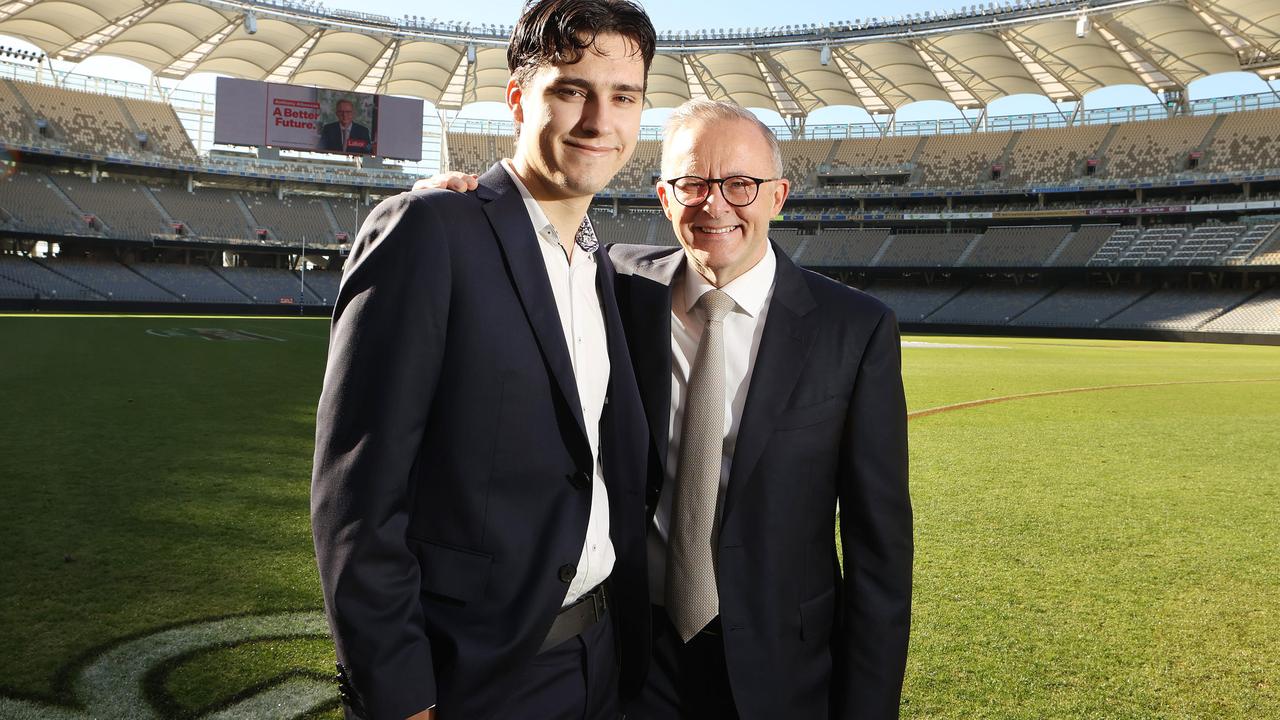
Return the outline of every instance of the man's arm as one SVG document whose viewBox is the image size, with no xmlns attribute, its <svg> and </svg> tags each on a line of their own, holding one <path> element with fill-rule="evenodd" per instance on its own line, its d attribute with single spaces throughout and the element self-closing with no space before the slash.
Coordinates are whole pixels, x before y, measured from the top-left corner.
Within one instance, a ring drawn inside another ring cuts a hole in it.
<svg viewBox="0 0 1280 720">
<path fill-rule="evenodd" d="M 839 475 L 840 533 L 844 566 L 843 604 L 834 648 L 837 661 L 832 687 L 836 717 L 848 720 L 884 720 L 898 717 L 909 635 L 913 546 L 912 517 L 908 486 L 907 415 L 901 376 L 901 349 L 896 317 L 886 309 L 875 328 L 862 357 L 846 422 Z"/>
<path fill-rule="evenodd" d="M 414 467 L 443 356 L 449 299 L 449 261 L 446 245 L 430 235 L 441 226 L 426 202 L 403 194 L 381 204 L 364 224 L 353 246 L 335 306 L 327 368 L 317 416 L 316 452 L 312 488 L 312 527 L 329 622 L 354 706 L 372 720 L 400 720 L 436 704 L 436 692 L 430 644 L 423 630 L 418 561 L 406 545 Z"/>
</svg>

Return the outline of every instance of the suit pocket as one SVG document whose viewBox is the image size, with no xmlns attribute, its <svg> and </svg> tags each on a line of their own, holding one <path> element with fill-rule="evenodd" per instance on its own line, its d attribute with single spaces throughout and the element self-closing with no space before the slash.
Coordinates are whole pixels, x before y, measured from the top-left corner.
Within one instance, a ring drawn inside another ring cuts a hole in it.
<svg viewBox="0 0 1280 720">
<path fill-rule="evenodd" d="M 847 409 L 848 403 L 847 398 L 842 396 L 827 399 L 815 404 L 784 410 L 778 417 L 774 426 L 776 430 L 794 429 L 807 427 L 843 417 Z"/>
<path fill-rule="evenodd" d="M 801 640 L 824 640 L 830 633 L 834 619 L 836 593 L 834 588 L 830 588 L 817 596 L 801 603 L 799 607 L 801 626 Z"/>
<path fill-rule="evenodd" d="M 411 539 L 420 564 L 421 584 L 423 592 L 465 603 L 479 599 L 485 590 L 492 560 L 492 555 L 422 540 Z"/>
</svg>

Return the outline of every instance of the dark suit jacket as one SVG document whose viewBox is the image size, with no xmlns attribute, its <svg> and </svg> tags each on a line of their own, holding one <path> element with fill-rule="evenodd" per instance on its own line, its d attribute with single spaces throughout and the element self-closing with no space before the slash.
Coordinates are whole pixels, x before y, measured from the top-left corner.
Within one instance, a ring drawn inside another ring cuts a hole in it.
<svg viewBox="0 0 1280 720">
<path fill-rule="evenodd" d="M 335 121 L 324 125 L 321 134 L 320 149 L 335 152 L 343 152 L 351 154 L 370 154 L 372 150 L 371 134 L 368 128 L 358 123 L 351 123 L 346 149 L 342 145 L 340 123 Z"/>
<path fill-rule="evenodd" d="M 535 656 L 564 598 L 582 549 L 590 508 L 592 462 L 571 364 L 543 259 L 521 197 L 506 173 L 495 164 L 472 194 L 432 191 L 403 194 L 382 202 L 365 222 L 352 248 L 334 312 L 327 371 L 319 406 L 312 497 L 312 525 L 325 602 L 350 705 L 370 718 L 402 718 L 436 703 L 440 720 L 489 718 L 508 693 L 513 677 Z M 606 255 L 598 253 L 598 286 L 603 303 L 611 368 L 608 397 L 601 423 L 601 454 L 610 503 L 610 531 L 618 558 L 609 583 L 624 656 L 623 687 L 636 691 L 647 659 L 649 610 L 645 597 L 643 471 L 647 440 L 643 414 L 613 293 L 614 273 Z"/>
<path fill-rule="evenodd" d="M 775 245 L 778 262 L 775 285 L 741 421 L 724 503 L 717 572 L 726 661 L 735 702 L 742 718 L 897 718 L 907 651 L 913 546 L 907 471 L 906 411 L 900 372 L 899 334 L 893 313 L 874 298 L 794 265 Z M 648 498 L 651 514 L 660 493 L 669 437 L 672 285 L 685 262 L 680 249 L 616 245 L 609 249 L 618 271 L 617 289 L 652 437 Z M 839 573 L 833 528 L 838 500 L 845 576 Z"/>
</svg>

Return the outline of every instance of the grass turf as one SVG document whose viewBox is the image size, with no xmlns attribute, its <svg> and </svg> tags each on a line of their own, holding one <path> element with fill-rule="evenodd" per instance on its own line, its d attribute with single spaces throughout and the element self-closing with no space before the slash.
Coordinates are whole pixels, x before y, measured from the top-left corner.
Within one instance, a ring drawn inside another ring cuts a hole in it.
<svg viewBox="0 0 1280 720">
<path fill-rule="evenodd" d="M 906 348 L 904 368 L 911 411 L 988 398 L 1073 388 L 1172 383 L 1019 399 L 918 417 L 910 423 L 917 546 L 913 635 L 903 706 L 904 718 L 1248 718 L 1280 716 L 1280 575 L 1275 552 L 1280 540 L 1280 347 L 980 338 L 919 338 L 984 348 Z M 322 320 L 0 317 L 0 494 L 0 523 L 10 541 L 0 560 L 0 633 L 16 651 L 0 658 L 0 694 L 71 707 L 77 672 L 103 649 L 160 628 L 219 617 L 321 607 L 306 515 L 315 401 L 319 392 L 327 327 Z M 167 715 L 195 716 L 288 673 L 331 674 L 332 651 L 322 639 L 284 638 L 210 650 L 148 675 L 149 694 Z M 277 339 L 223 340 L 149 335 L 146 330 L 208 327 L 242 330 Z"/>
</svg>

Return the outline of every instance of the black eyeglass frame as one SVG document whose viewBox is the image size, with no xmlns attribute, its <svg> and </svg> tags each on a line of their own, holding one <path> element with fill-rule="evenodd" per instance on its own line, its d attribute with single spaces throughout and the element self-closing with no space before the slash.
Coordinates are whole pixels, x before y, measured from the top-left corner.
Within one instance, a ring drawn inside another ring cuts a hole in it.
<svg viewBox="0 0 1280 720">
<path fill-rule="evenodd" d="M 705 203 L 710 196 L 713 185 L 720 185 L 720 193 L 725 202 L 734 207 L 745 207 L 754 203 L 759 196 L 760 187 L 765 183 L 781 180 L 781 177 L 767 178 L 761 178 L 743 175 L 734 175 L 724 178 L 706 178 L 694 175 L 687 175 L 662 181 L 671 186 L 672 194 L 680 205 L 687 207 L 695 207 Z M 736 179 L 749 180 L 753 182 L 755 190 L 750 200 L 744 203 L 737 203 L 730 200 L 724 192 L 724 183 Z M 686 179 L 695 179 L 705 183 L 707 193 L 691 203 L 683 202 L 675 183 Z"/>
</svg>

